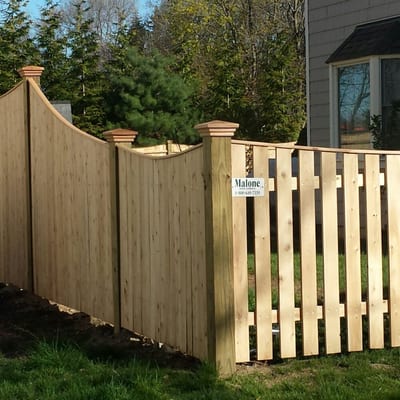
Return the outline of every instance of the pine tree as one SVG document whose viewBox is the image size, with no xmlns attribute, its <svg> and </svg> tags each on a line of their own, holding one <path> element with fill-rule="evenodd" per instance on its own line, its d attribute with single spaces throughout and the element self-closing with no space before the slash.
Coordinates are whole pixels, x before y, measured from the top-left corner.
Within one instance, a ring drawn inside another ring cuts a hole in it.
<svg viewBox="0 0 400 400">
<path fill-rule="evenodd" d="M 26 14 L 25 9 L 27 2 L 24 0 L 8 0 L 10 1 L 0 0 L 0 8 L 1 18 L 0 33 L 0 92 L 3 93 L 8 90 L 20 80 L 17 70 L 24 66 L 38 63 L 39 58 L 32 39 L 30 35 L 30 31 L 31 21 Z"/>
<path fill-rule="evenodd" d="M 89 133 L 99 136 L 104 129 L 104 106 L 102 96 L 102 84 L 104 78 L 100 70 L 99 43 L 99 39 L 93 27 L 93 22 L 89 15 L 90 9 L 86 0 L 78 0 L 73 3 L 74 14 L 67 33 L 68 39 L 68 46 L 70 54 L 70 66 L 67 77 L 67 82 L 71 91 L 72 95 L 71 101 L 74 124 Z"/>
<path fill-rule="evenodd" d="M 71 94 L 66 84 L 65 79 L 68 69 L 67 44 L 66 38 L 62 31 L 62 13 L 58 7 L 58 4 L 51 0 L 46 0 L 46 4 L 41 10 L 40 22 L 37 25 L 37 32 L 36 37 L 37 45 L 39 49 L 41 58 L 41 65 L 45 68 L 41 80 L 41 86 L 43 91 L 50 100 L 67 100 L 71 98 Z"/>
<path fill-rule="evenodd" d="M 150 55 L 141 55 L 136 48 L 131 48 L 127 55 L 124 74 L 112 74 L 110 78 L 112 90 L 108 97 L 108 120 L 113 127 L 120 127 L 133 129 L 139 131 L 139 142 L 162 142 L 167 139 L 171 139 L 181 143 L 190 143 L 197 140 L 197 135 L 193 128 L 198 121 L 196 114 L 191 102 L 193 91 L 179 76 L 171 71 L 171 64 L 169 60 L 157 53 Z"/>
</svg>

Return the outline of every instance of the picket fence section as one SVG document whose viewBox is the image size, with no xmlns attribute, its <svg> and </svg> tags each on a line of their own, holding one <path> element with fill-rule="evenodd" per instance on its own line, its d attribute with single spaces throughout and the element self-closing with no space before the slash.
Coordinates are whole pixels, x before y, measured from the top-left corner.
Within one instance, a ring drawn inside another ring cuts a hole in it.
<svg viewBox="0 0 400 400">
<path fill-rule="evenodd" d="M 400 203 L 396 195 L 400 177 L 400 153 L 388 153 L 347 151 L 234 141 L 232 147 L 233 177 L 248 175 L 265 179 L 265 196 L 253 198 L 250 209 L 247 198 L 233 198 L 236 326 L 236 362 L 249 362 L 252 348 L 257 351 L 255 357 L 259 360 L 337 353 L 344 351 L 360 351 L 366 348 L 377 349 L 385 347 L 385 342 L 392 346 L 399 346 L 400 302 L 399 281 L 399 229 Z M 254 283 L 247 266 L 248 245 L 254 248 Z M 248 292 L 254 290 L 255 309 L 249 311 Z M 367 335 L 363 334 L 363 325 L 368 326 Z M 273 260 L 276 252 L 276 268 Z M 388 261 L 383 263 L 385 254 Z"/>
</svg>

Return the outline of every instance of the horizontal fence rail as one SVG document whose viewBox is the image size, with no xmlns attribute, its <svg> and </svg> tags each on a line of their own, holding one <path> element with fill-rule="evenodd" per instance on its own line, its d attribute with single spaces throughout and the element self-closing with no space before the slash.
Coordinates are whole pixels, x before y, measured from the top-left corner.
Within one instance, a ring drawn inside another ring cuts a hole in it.
<svg viewBox="0 0 400 400">
<path fill-rule="evenodd" d="M 386 345 L 398 346 L 398 328 L 400 321 L 397 307 L 400 297 L 396 289 L 399 284 L 399 222 L 400 204 L 394 194 L 399 184 L 399 153 L 333 151 L 332 149 L 315 149 L 293 146 L 280 146 L 234 141 L 232 147 L 233 177 L 250 176 L 264 179 L 266 195 L 262 197 L 233 199 L 235 246 L 236 349 L 236 362 L 245 362 L 251 359 L 268 360 L 278 357 L 285 358 L 307 355 L 338 353 L 342 351 L 360 351 L 366 348 L 382 348 Z"/>
</svg>

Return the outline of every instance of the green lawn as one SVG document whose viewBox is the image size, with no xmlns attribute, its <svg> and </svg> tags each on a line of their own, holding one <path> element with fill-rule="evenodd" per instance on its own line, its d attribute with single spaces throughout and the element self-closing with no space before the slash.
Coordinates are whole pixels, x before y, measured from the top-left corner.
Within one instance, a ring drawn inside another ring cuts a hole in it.
<svg viewBox="0 0 400 400">
<path fill-rule="evenodd" d="M 271 256 L 272 300 L 272 304 L 275 309 L 278 305 L 278 257 L 276 253 L 272 253 Z M 293 259 L 294 265 L 295 298 L 296 306 L 300 306 L 301 300 L 301 267 L 300 254 L 295 252 Z M 361 281 L 363 300 L 365 300 L 368 288 L 368 259 L 366 253 L 361 253 L 360 261 L 361 273 Z M 316 260 L 317 282 L 317 288 L 319 301 L 323 298 L 323 268 L 324 266 L 322 254 L 317 254 Z M 341 253 L 338 258 L 339 278 L 339 289 L 342 296 L 345 292 L 346 285 L 345 270 L 345 256 Z M 388 284 L 388 259 L 386 255 L 382 259 L 382 283 L 384 288 L 387 288 Z M 249 311 L 255 311 L 255 294 L 254 289 L 250 284 L 249 291 Z M 248 254 L 248 272 L 251 277 L 255 272 L 254 258 L 254 254 Z"/>
<path fill-rule="evenodd" d="M 97 399 L 101 400 L 162 399 L 213 399 L 217 400 L 232 399 L 326 399 L 400 399 L 400 353 L 398 349 L 366 352 L 357 354 L 301 360 L 293 360 L 271 366 L 241 366 L 233 377 L 226 379 L 218 379 L 210 367 L 203 365 L 192 371 L 163 368 L 159 368 L 151 363 L 144 363 L 138 360 L 92 359 L 76 346 L 60 344 L 56 345 L 40 342 L 34 350 L 19 358 L 7 358 L 0 356 L 0 399 L 5 400 L 48 400 L 52 399 L 63 400 Z"/>
</svg>

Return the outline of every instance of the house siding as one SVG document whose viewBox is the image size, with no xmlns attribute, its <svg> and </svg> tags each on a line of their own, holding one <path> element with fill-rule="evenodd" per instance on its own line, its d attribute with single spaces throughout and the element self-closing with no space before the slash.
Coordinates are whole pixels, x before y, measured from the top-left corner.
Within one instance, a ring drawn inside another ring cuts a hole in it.
<svg viewBox="0 0 400 400">
<path fill-rule="evenodd" d="M 400 15 L 400 0 L 308 0 L 308 42 L 309 72 L 308 76 L 309 98 L 309 144 L 315 146 L 330 146 L 329 88 L 329 67 L 326 63 L 327 59 L 352 32 L 357 25 L 394 16 Z"/>
</svg>

